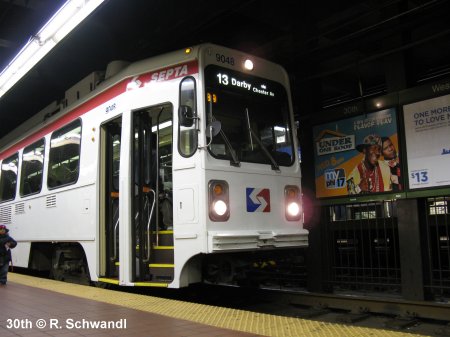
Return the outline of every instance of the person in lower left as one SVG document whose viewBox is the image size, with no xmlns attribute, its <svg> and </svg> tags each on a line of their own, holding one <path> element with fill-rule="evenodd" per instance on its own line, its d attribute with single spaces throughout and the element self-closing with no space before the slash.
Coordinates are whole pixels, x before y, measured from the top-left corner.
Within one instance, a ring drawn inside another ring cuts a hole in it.
<svg viewBox="0 0 450 337">
<path fill-rule="evenodd" d="M 0 225 L 0 286 L 6 285 L 7 281 L 7 276 L 9 267 L 9 263 L 11 260 L 11 249 L 16 247 L 17 243 L 13 238 L 8 235 L 9 229 L 4 225 Z"/>
</svg>

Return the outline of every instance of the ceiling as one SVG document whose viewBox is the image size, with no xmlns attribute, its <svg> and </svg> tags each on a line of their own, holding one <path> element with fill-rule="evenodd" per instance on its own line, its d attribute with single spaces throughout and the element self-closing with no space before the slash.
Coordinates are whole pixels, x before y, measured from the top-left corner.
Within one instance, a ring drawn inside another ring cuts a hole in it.
<svg viewBox="0 0 450 337">
<path fill-rule="evenodd" d="M 281 64 L 286 68 L 292 80 L 294 100 L 297 112 L 307 115 L 319 109 L 366 96 L 377 95 L 446 77 L 450 71 L 450 0 L 356 0 L 338 1 L 322 0 L 310 1 L 280 0 L 276 1 L 232 0 L 215 2 L 204 0 L 179 1 L 167 0 L 106 0 L 103 5 L 59 45 L 22 80 L 0 100 L 0 138 L 53 101 L 62 99 L 66 90 L 93 71 L 105 69 L 111 60 L 133 61 L 203 42 L 211 42 L 242 50 Z M 65 1 L 59 0 L 0 0 L 0 69 L 4 68 L 25 43 L 30 39 Z M 305 92 L 314 92 L 313 98 Z"/>
</svg>

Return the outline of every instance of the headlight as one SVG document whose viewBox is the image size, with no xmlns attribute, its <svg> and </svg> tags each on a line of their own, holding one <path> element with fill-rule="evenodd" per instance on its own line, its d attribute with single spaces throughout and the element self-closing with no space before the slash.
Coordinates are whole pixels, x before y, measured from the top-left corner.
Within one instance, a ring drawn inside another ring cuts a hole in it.
<svg viewBox="0 0 450 337">
<path fill-rule="evenodd" d="M 300 207 L 297 202 L 292 202 L 288 204 L 287 209 L 288 214 L 292 217 L 295 217 L 299 215 L 300 211 Z"/>
<path fill-rule="evenodd" d="M 219 201 L 214 202 L 213 207 L 214 212 L 219 216 L 223 216 L 226 212 L 227 210 L 227 206 L 225 202 L 221 200 L 217 200 Z"/>
<path fill-rule="evenodd" d="M 301 198 L 299 186 L 289 185 L 285 187 L 285 216 L 288 221 L 296 221 L 300 220 L 301 216 Z"/>
<path fill-rule="evenodd" d="M 229 204 L 229 191 L 228 182 L 221 180 L 211 180 L 208 185 L 209 195 L 209 218 L 213 221 L 227 221 L 230 215 Z"/>
</svg>

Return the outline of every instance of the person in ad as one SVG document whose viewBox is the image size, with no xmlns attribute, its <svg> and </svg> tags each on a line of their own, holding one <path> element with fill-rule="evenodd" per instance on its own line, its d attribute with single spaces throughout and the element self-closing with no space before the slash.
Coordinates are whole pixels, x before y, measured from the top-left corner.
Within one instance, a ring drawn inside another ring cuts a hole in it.
<svg viewBox="0 0 450 337">
<path fill-rule="evenodd" d="M 389 137 L 382 137 L 382 153 L 385 163 L 390 167 L 391 175 L 391 182 L 393 191 L 402 191 L 401 178 L 401 173 L 399 157 L 396 149 L 393 143 Z"/>
<path fill-rule="evenodd" d="M 18 243 L 11 237 L 8 234 L 9 231 L 5 225 L 0 225 L 0 286 L 6 285 L 7 279 L 7 275 L 9 267 L 9 263 L 11 260 L 11 253 L 10 249 L 14 248 Z"/>
<path fill-rule="evenodd" d="M 373 193 L 389 191 L 392 189 L 390 175 L 391 177 L 390 168 L 385 161 L 380 160 L 382 149 L 382 144 L 381 137 L 375 134 L 372 134 L 365 137 L 363 144 L 357 144 L 356 149 L 363 154 L 363 160 L 359 163 L 355 167 L 347 178 L 347 189 L 349 194 L 358 194 Z"/>
</svg>

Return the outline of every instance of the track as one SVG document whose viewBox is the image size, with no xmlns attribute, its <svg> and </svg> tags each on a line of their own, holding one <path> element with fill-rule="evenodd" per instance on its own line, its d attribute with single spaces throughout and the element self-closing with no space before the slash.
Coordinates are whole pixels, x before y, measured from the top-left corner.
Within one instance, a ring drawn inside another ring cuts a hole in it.
<svg viewBox="0 0 450 337">
<path fill-rule="evenodd" d="M 450 304 L 446 303 L 406 301 L 398 298 L 388 298 L 382 294 L 378 296 L 370 296 L 358 294 L 323 294 L 311 293 L 300 290 L 291 291 L 272 289 L 265 289 L 246 287 L 236 287 L 216 285 L 198 284 L 187 288 L 177 289 L 109 286 L 111 290 L 155 296 L 197 303 L 290 317 L 295 317 L 329 323 L 346 324 L 378 329 L 402 331 L 423 335 L 441 337 L 450 337 Z M 31 274 L 25 271 L 20 270 L 24 274 Z M 32 275 L 41 277 L 44 275 Z"/>
<path fill-rule="evenodd" d="M 292 317 L 296 317 L 323 322 L 352 325 L 378 329 L 401 331 L 417 334 L 431 336 L 450 337 L 450 305 L 441 303 L 413 302 L 390 298 L 375 297 L 350 295 L 333 295 L 315 294 L 297 291 L 290 292 L 275 290 L 206 285 L 199 285 L 188 289 L 158 291 L 157 296 L 176 298 L 181 300 L 264 313 Z M 156 291 L 146 289 L 136 290 L 137 291 L 154 295 Z"/>
</svg>

